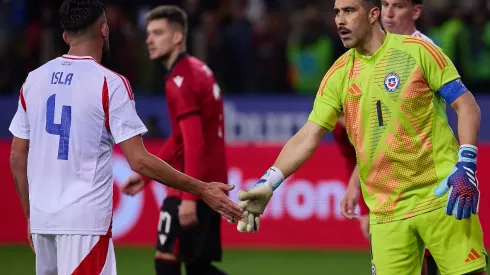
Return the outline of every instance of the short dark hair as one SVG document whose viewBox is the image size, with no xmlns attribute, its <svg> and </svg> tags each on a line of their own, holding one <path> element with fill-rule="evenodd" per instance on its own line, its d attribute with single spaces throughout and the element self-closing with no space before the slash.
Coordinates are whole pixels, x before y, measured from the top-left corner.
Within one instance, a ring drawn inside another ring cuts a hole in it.
<svg viewBox="0 0 490 275">
<path fill-rule="evenodd" d="M 147 25 L 151 20 L 166 19 L 170 23 L 176 24 L 183 28 L 185 36 L 187 34 L 188 26 L 187 17 L 187 13 L 183 10 L 177 6 L 173 5 L 161 5 L 149 11 L 146 15 L 145 18 Z"/>
<path fill-rule="evenodd" d="M 370 9 L 374 7 L 376 7 L 380 8 L 381 4 L 381 0 L 364 0 L 364 5 Z"/>
<path fill-rule="evenodd" d="M 64 31 L 75 34 L 79 33 L 84 31 L 98 20 L 104 13 L 104 6 L 102 2 L 97 0 L 65 0 L 62 4 L 59 11 L 60 13 L 60 21 Z"/>
<path fill-rule="evenodd" d="M 423 0 L 411 0 L 413 4 L 418 4 L 422 5 L 423 4 Z"/>
</svg>

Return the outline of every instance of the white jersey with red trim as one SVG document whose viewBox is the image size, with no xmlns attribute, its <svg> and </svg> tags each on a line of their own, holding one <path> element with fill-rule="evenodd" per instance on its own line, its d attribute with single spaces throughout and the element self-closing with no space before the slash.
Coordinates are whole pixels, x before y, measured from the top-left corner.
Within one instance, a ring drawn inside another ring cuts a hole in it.
<svg viewBox="0 0 490 275">
<path fill-rule="evenodd" d="M 423 39 L 435 45 L 435 44 L 431 38 L 430 40 L 430 38 L 419 31 L 418 30 L 414 30 L 416 31 L 411 35 L 414 37 L 418 37 Z"/>
<path fill-rule="evenodd" d="M 113 146 L 132 137 L 146 133 L 147 129 L 137 114 L 131 86 L 126 78 L 98 64 L 93 58 L 64 55 L 47 63 L 29 74 L 21 90 L 18 109 L 12 121 L 9 129 L 15 137 L 29 140 L 28 169 L 31 232 L 41 234 L 63 234 L 106 235 L 110 230 L 112 216 L 113 172 L 111 159 Z"/>
</svg>

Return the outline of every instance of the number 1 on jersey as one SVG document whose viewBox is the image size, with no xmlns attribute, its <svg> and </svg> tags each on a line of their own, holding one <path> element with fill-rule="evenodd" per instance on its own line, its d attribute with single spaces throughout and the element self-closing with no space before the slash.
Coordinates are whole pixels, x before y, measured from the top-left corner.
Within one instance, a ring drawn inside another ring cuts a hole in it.
<svg viewBox="0 0 490 275">
<path fill-rule="evenodd" d="M 384 125 L 383 118 L 381 102 L 379 99 L 376 103 L 377 114 L 378 118 L 378 124 L 379 126 L 383 126 Z"/>
<path fill-rule="evenodd" d="M 54 123 L 56 94 L 54 94 L 49 97 L 47 101 L 46 118 L 46 132 L 53 135 L 58 135 L 59 137 L 58 160 L 68 160 L 69 142 L 71 123 L 71 106 L 62 106 L 61 123 L 57 124 Z"/>
</svg>

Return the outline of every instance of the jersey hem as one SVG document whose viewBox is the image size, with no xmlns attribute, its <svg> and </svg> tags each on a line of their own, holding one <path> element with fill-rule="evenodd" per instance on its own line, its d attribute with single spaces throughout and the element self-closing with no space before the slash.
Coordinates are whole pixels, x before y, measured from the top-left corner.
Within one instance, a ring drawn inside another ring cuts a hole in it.
<svg viewBox="0 0 490 275">
<path fill-rule="evenodd" d="M 87 230 L 81 230 L 77 229 L 73 230 L 62 229 L 58 230 L 54 230 L 50 229 L 51 230 L 43 229 L 32 229 L 31 227 L 31 234 L 35 234 L 56 235 L 103 235 L 101 236 L 106 235 L 108 230 L 95 230 L 91 231 Z"/>
<path fill-rule="evenodd" d="M 313 118 L 308 118 L 308 121 L 310 121 L 326 129 L 330 132 L 334 131 L 333 130 L 333 127 L 331 130 L 327 125 L 327 124 Z"/>
<path fill-rule="evenodd" d="M 420 212 L 408 217 L 400 218 L 396 218 L 388 222 L 378 222 L 370 223 L 370 225 L 376 225 L 387 224 L 395 222 L 403 221 L 404 220 L 408 220 L 415 217 L 425 214 L 435 211 L 439 210 L 445 207 L 445 203 L 444 201 L 444 205 L 440 205 L 434 208 L 431 208 L 423 212 Z M 371 215 L 375 215 L 373 214 L 368 214 L 370 215 L 370 221 L 376 220 L 376 218 L 371 217 Z"/>
<path fill-rule="evenodd" d="M 147 131 L 146 127 L 143 127 L 136 130 L 116 139 L 114 139 L 116 144 L 118 144 L 127 140 L 131 138 L 140 134 L 143 134 L 147 132 Z"/>
</svg>

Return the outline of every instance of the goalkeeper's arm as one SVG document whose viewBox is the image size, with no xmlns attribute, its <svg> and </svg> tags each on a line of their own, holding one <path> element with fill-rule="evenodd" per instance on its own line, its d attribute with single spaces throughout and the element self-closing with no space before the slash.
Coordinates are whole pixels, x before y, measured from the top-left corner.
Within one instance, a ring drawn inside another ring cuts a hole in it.
<svg viewBox="0 0 490 275">
<path fill-rule="evenodd" d="M 301 167 L 311 156 L 327 132 L 327 129 L 311 121 L 307 121 L 303 127 L 288 141 L 281 151 L 273 166 L 279 169 L 283 173 L 284 179 L 288 177 Z"/>
</svg>

